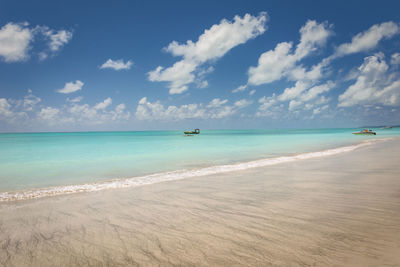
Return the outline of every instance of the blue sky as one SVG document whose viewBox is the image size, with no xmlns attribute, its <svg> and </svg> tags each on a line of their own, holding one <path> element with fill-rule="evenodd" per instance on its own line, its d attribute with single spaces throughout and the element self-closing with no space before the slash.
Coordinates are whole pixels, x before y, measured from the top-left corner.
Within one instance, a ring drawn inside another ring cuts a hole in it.
<svg viewBox="0 0 400 267">
<path fill-rule="evenodd" d="M 399 1 L 278 1 L 41 1 L 0 1 L 0 131 L 154 130 L 159 129 L 183 129 L 199 127 L 205 129 L 278 128 L 351 127 L 374 124 L 400 124 L 400 17 Z"/>
</svg>

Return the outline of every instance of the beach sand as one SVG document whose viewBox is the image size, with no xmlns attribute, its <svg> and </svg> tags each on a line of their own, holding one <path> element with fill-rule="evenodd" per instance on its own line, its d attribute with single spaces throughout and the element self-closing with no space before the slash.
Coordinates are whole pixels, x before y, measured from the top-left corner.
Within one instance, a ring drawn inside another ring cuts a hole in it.
<svg viewBox="0 0 400 267">
<path fill-rule="evenodd" d="M 139 187 L 51 197 L 34 200 L 0 203 L 0 266 L 124 266 L 128 265 L 155 266 L 314 266 L 400 266 L 400 140 L 381 142 L 337 155 L 279 164 L 272 166 L 210 176 L 206 176 Z"/>
</svg>

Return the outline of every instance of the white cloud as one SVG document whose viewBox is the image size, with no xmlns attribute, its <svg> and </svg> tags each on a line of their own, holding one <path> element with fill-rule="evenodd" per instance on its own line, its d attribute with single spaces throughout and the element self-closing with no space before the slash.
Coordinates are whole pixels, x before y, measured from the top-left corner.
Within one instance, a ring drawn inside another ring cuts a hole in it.
<svg viewBox="0 0 400 267">
<path fill-rule="evenodd" d="M 54 122 L 55 119 L 58 114 L 59 114 L 60 110 L 56 108 L 50 107 L 44 107 L 46 108 L 42 108 L 40 112 L 38 114 L 39 119 L 43 120 L 52 121 Z"/>
<path fill-rule="evenodd" d="M 49 54 L 53 55 L 58 51 L 71 40 L 73 36 L 73 32 L 72 31 L 62 30 L 56 31 L 52 29 L 51 29 L 47 26 L 38 26 L 34 28 L 31 31 L 37 35 L 41 35 L 45 40 L 47 42 L 48 50 L 46 50 L 39 52 L 38 57 L 39 55 L 39 60 L 44 60 L 48 58 Z"/>
<path fill-rule="evenodd" d="M 65 94 L 67 94 L 75 92 L 81 90 L 84 84 L 84 83 L 79 80 L 78 80 L 74 82 L 67 82 L 64 87 L 65 88 L 59 89 L 58 88 L 57 92 Z"/>
<path fill-rule="evenodd" d="M 24 96 L 23 103 L 24 112 L 25 111 L 32 111 L 39 102 L 41 102 L 41 99 L 38 97 L 34 95 L 33 96 L 32 90 L 29 89 L 28 91 L 28 95 Z"/>
<path fill-rule="evenodd" d="M 301 60 L 324 45 L 331 33 L 328 24 L 319 24 L 314 21 L 308 21 L 300 30 L 301 40 L 294 52 L 292 42 L 281 42 L 272 50 L 266 52 L 261 55 L 257 66 L 249 68 L 248 85 L 259 85 L 276 81 L 285 78 L 296 82 L 293 86 L 285 89 L 282 94 L 260 99 L 260 104 L 256 116 L 277 116 L 277 112 L 282 112 L 282 103 L 288 102 L 288 110 L 297 114 L 300 109 L 307 111 L 313 110 L 313 116 L 327 109 L 327 104 L 331 99 L 323 96 L 336 85 L 330 81 L 320 84 L 320 80 L 326 73 L 326 68 L 333 59 L 354 53 L 369 51 L 377 46 L 381 40 L 390 38 L 400 32 L 399 25 L 393 22 L 387 22 L 375 25 L 366 31 L 358 34 L 352 38 L 352 42 L 339 45 L 334 54 L 324 59 L 320 63 L 313 66 L 308 70 L 300 64 Z M 383 74 L 388 70 L 381 70 L 370 63 L 369 67 L 374 71 L 368 71 L 368 67 L 348 75 L 347 79 L 358 79 L 355 85 L 349 88 L 344 94 L 339 97 L 339 106 L 351 106 L 357 103 L 379 102 L 392 105 L 398 102 L 397 74 Z M 392 56 L 391 65 L 396 65 L 397 57 L 400 62 L 400 57 L 397 53 Z M 366 72 L 370 73 L 368 78 Z M 386 84 L 382 81 L 386 79 Z"/>
<path fill-rule="evenodd" d="M 86 128 L 92 125 L 101 125 L 113 123 L 118 123 L 129 120 L 131 114 L 126 108 L 125 104 L 121 103 L 112 108 L 111 107 L 112 102 L 111 98 L 107 98 L 103 101 L 92 106 L 86 103 L 78 103 L 83 99 L 79 97 L 71 100 L 67 98 L 65 104 L 59 107 L 39 105 L 41 99 L 32 94 L 32 90 L 28 90 L 28 94 L 21 99 L 16 100 L 10 99 L 0 98 L 0 122 L 4 122 L 9 125 L 20 126 L 25 125 L 34 129 L 43 129 L 40 127 L 75 127 L 80 125 Z"/>
<path fill-rule="evenodd" d="M 286 88 L 280 95 L 273 94 L 272 96 L 268 97 L 263 97 L 259 99 L 260 105 L 257 112 L 256 111 L 256 116 L 261 117 L 267 116 L 272 117 L 277 117 L 277 112 L 283 112 L 283 103 L 288 103 L 288 109 L 291 113 L 297 111 L 301 109 L 307 111 L 314 107 L 324 105 L 331 100 L 322 95 L 323 94 L 329 92 L 336 85 L 331 81 L 327 81 L 326 83 L 314 86 L 310 83 L 302 81 L 297 81 L 293 87 Z"/>
<path fill-rule="evenodd" d="M 299 107 L 302 103 L 302 102 L 295 100 L 291 100 L 289 103 L 289 111 L 293 111 L 299 108 Z"/>
<path fill-rule="evenodd" d="M 202 81 L 197 82 L 197 87 L 200 88 L 204 88 L 208 87 L 208 81 L 204 80 Z"/>
<path fill-rule="evenodd" d="M 99 110 L 103 110 L 107 108 L 107 107 L 111 105 L 112 101 L 112 100 L 109 96 L 108 98 L 103 101 L 104 102 L 97 103 L 94 107 L 94 109 Z"/>
<path fill-rule="evenodd" d="M 0 121 L 4 121 L 8 123 L 22 124 L 24 120 L 28 118 L 28 114 L 31 113 L 36 112 L 38 105 L 42 100 L 38 97 L 32 94 L 32 90 L 28 89 L 28 94 L 23 97 L 23 98 L 18 100 L 10 99 L 0 98 Z"/>
<path fill-rule="evenodd" d="M 8 100 L 4 98 L 0 98 L 0 121 L 4 121 L 8 123 L 12 123 L 20 125 L 22 120 L 26 118 L 27 117 L 27 113 L 23 110 L 16 110 L 16 106 L 22 106 L 19 104 L 23 101 L 18 101 Z"/>
<path fill-rule="evenodd" d="M 232 93 L 242 92 L 246 90 L 248 86 L 247 87 L 247 83 L 246 85 L 242 85 L 233 90 L 232 89 Z"/>
<path fill-rule="evenodd" d="M 308 110 L 312 109 L 314 105 L 309 103 L 307 103 L 306 105 L 305 103 L 304 110 Z"/>
<path fill-rule="evenodd" d="M 389 62 L 393 65 L 397 65 L 400 64 L 400 53 L 395 53 L 391 56 L 391 61 Z"/>
<path fill-rule="evenodd" d="M 15 62 L 24 61 L 28 59 L 30 55 L 28 53 L 31 49 L 35 40 L 38 38 L 44 38 L 48 44 L 48 49 L 53 54 L 59 50 L 72 39 L 72 32 L 64 30 L 55 31 L 46 26 L 29 27 L 29 23 L 14 23 L 10 22 L 0 29 L 0 57 L 2 57 L 5 62 Z M 40 51 L 38 54 L 40 60 L 45 60 L 48 56 L 48 51 Z"/>
<path fill-rule="evenodd" d="M 346 89 L 344 93 L 340 95 L 338 99 L 339 100 L 338 107 L 349 107 L 357 105 L 371 105 L 380 104 L 388 106 L 395 106 L 400 105 L 400 81 L 398 73 L 390 73 L 389 67 L 385 61 L 383 53 L 379 53 L 372 56 L 366 57 L 363 64 L 359 68 L 359 75 L 356 80 L 356 82 Z"/>
<path fill-rule="evenodd" d="M 232 22 L 224 19 L 218 24 L 213 25 L 211 28 L 206 30 L 199 38 L 197 42 L 187 41 L 185 45 L 174 41 L 164 49 L 175 56 L 180 56 L 184 58 L 177 62 L 172 66 L 166 69 L 160 66 L 154 70 L 149 72 L 148 75 L 150 81 L 160 81 L 169 82 L 170 94 L 180 94 L 187 90 L 189 84 L 195 81 L 198 67 L 207 62 L 213 61 L 223 56 L 234 47 L 254 38 L 263 33 L 266 29 L 265 25 L 267 18 L 266 13 L 262 13 L 257 17 L 247 14 L 243 17 L 235 16 Z"/>
<path fill-rule="evenodd" d="M 313 110 L 313 115 L 317 115 L 318 114 L 322 112 L 320 111 L 326 110 L 329 106 L 327 105 L 323 105 L 325 106 L 319 107 Z"/>
<path fill-rule="evenodd" d="M 73 35 L 72 31 L 62 30 L 56 31 L 52 29 L 51 29 L 47 26 L 38 26 L 34 28 L 33 27 L 32 32 L 36 34 L 40 34 L 47 40 L 47 44 L 49 48 L 52 52 L 56 52 L 59 50 L 72 39 Z"/>
<path fill-rule="evenodd" d="M 251 96 L 257 91 L 255 90 L 254 89 L 250 91 L 249 94 Z"/>
<path fill-rule="evenodd" d="M 126 109 L 126 105 L 122 103 L 118 105 L 117 105 L 115 109 L 111 111 L 110 112 L 111 116 L 113 117 L 110 118 L 114 121 L 118 121 L 127 120 L 130 118 L 130 112 L 127 112 Z"/>
<path fill-rule="evenodd" d="M 12 104 L 8 103 L 7 99 L 3 98 L 0 98 L 0 118 L 4 118 L 12 116 L 11 105 Z"/>
<path fill-rule="evenodd" d="M 383 23 L 374 25 L 367 30 L 354 36 L 350 43 L 345 43 L 339 46 L 335 52 L 334 57 L 338 57 L 346 55 L 360 52 L 364 52 L 375 48 L 382 39 L 386 39 L 390 38 L 399 33 L 400 29 L 398 24 L 390 21 Z"/>
<path fill-rule="evenodd" d="M 208 68 L 203 69 L 199 69 L 196 75 L 196 78 L 194 82 L 196 83 L 196 87 L 199 88 L 204 88 L 208 87 L 208 81 L 203 78 L 208 74 L 213 72 L 214 71 L 214 67 L 213 66 L 209 66 Z"/>
<path fill-rule="evenodd" d="M 324 61 L 307 69 L 300 63 L 304 58 L 316 52 L 325 45 L 328 38 L 332 35 L 331 26 L 327 23 L 318 23 L 310 19 L 300 30 L 300 41 L 294 49 L 292 42 L 282 42 L 276 45 L 274 49 L 263 53 L 259 58 L 257 66 L 249 68 L 248 74 L 249 76 L 248 85 L 258 85 L 270 83 L 280 80 L 284 78 L 291 81 L 295 81 L 294 85 L 283 90 L 282 94 L 274 94 L 269 97 L 264 97 L 259 100 L 260 105 L 256 113 L 258 117 L 265 116 L 278 118 L 284 111 L 285 106 L 291 112 L 297 115 L 300 109 L 308 111 L 324 104 L 323 101 L 329 101 L 329 99 L 322 95 L 328 92 L 336 85 L 330 81 L 320 84 L 320 80 L 323 76 L 323 72 L 326 65 Z"/>
<path fill-rule="evenodd" d="M 75 125 L 79 124 L 90 125 L 98 125 L 107 124 L 112 122 L 125 121 L 130 118 L 130 112 L 126 110 L 126 106 L 122 103 L 117 105 L 114 109 L 110 109 L 112 102 L 111 98 L 106 98 L 105 100 L 96 104 L 92 106 L 86 103 L 82 104 L 70 102 L 70 104 L 65 106 L 61 109 L 47 107 L 48 109 L 45 114 L 49 113 L 53 117 L 49 117 L 49 121 L 51 121 L 54 126 L 54 124 L 65 125 Z M 60 110 L 56 113 L 55 109 Z"/>
<path fill-rule="evenodd" d="M 204 115 L 204 109 L 202 108 L 197 104 L 193 104 L 183 105 L 179 107 L 173 106 L 168 106 L 166 109 L 159 101 L 152 103 L 147 101 L 146 96 L 139 101 L 136 112 L 136 118 L 140 120 L 179 120 L 191 118 L 202 118 Z"/>
<path fill-rule="evenodd" d="M 115 60 L 109 59 L 99 67 L 101 68 L 99 69 L 104 69 L 108 68 L 113 69 L 118 71 L 119 70 L 130 69 L 133 64 L 133 62 L 129 60 L 126 62 L 125 63 L 122 59 L 118 60 Z"/>
<path fill-rule="evenodd" d="M 300 42 L 297 47 L 295 53 L 295 58 L 301 59 L 307 56 L 312 52 L 316 51 L 317 49 L 325 44 L 329 36 L 332 34 L 330 30 L 331 26 L 326 23 L 318 23 L 314 20 L 308 20 L 304 26 L 300 30 L 300 36 L 301 34 Z"/>
<path fill-rule="evenodd" d="M 248 84 L 253 85 L 259 85 L 269 83 L 286 77 L 292 80 L 307 79 L 315 80 L 321 76 L 321 66 L 315 66 L 308 72 L 301 66 L 296 64 L 325 44 L 327 39 L 331 35 L 330 26 L 326 23 L 319 23 L 309 20 L 300 30 L 301 39 L 294 52 L 292 50 L 293 44 L 290 42 L 284 42 L 280 43 L 272 50 L 265 52 L 259 57 L 257 67 L 250 67 L 248 71 Z"/>
<path fill-rule="evenodd" d="M 76 121 L 89 120 L 95 121 L 94 120 L 94 119 L 97 114 L 97 109 L 90 107 L 90 105 L 88 104 L 75 104 L 70 107 L 69 106 L 68 112 L 73 116 Z"/>
<path fill-rule="evenodd" d="M 274 93 L 273 95 L 269 97 L 265 97 L 265 96 L 259 99 L 260 106 L 259 107 L 255 115 L 257 117 L 274 117 L 274 118 L 278 117 L 282 110 L 283 106 L 277 99 L 276 95 Z"/>
<path fill-rule="evenodd" d="M 289 54 L 292 48 L 292 43 L 283 42 L 277 45 L 274 50 L 270 50 L 264 53 L 259 57 L 258 61 L 258 65 L 255 67 L 250 67 L 248 71 L 249 76 L 248 83 L 252 85 L 259 85 L 272 82 L 281 79 L 287 69 L 292 69 L 296 61 L 293 55 Z"/>
<path fill-rule="evenodd" d="M 252 104 L 253 102 L 253 101 L 245 99 L 243 99 L 236 101 L 234 104 L 234 106 L 240 108 L 240 109 L 248 106 Z"/>
<path fill-rule="evenodd" d="M 218 98 L 211 100 L 208 104 L 196 103 L 177 106 L 172 105 L 166 107 L 158 101 L 152 103 L 148 101 L 146 97 L 143 97 L 138 103 L 136 114 L 136 118 L 140 120 L 162 120 L 166 121 L 192 119 L 218 119 L 230 116 L 236 113 L 240 110 L 248 106 L 251 102 L 244 99 L 237 101 L 232 105 L 228 105 L 226 99 L 222 100 Z"/>
<path fill-rule="evenodd" d="M 211 101 L 210 102 L 207 106 L 207 107 L 214 108 L 219 107 L 227 103 L 229 101 L 226 99 L 222 100 L 218 98 L 216 98 Z"/>
<path fill-rule="evenodd" d="M 64 30 L 61 30 L 55 33 L 52 32 L 48 34 L 48 36 L 50 39 L 49 46 L 52 51 L 57 51 L 66 44 L 72 39 L 72 32 Z"/>
<path fill-rule="evenodd" d="M 335 58 L 354 53 L 367 51 L 376 47 L 381 40 L 390 38 L 400 31 L 398 24 L 390 22 L 374 25 L 366 31 L 358 34 L 352 38 L 351 42 L 340 45 L 332 56 L 326 58 L 320 63 L 307 70 L 299 63 L 302 59 L 309 55 L 320 47 L 324 45 L 327 39 L 331 34 L 329 27 L 326 23 L 319 24 L 314 21 L 309 21 L 300 30 L 301 40 L 294 52 L 292 42 L 284 42 L 280 43 L 272 50 L 264 53 L 260 56 L 257 67 L 250 67 L 248 72 L 249 76 L 248 85 L 259 85 L 276 81 L 285 78 L 296 82 L 293 87 L 286 88 L 282 94 L 263 99 L 255 116 L 275 116 L 277 111 L 281 111 L 282 103 L 288 101 L 288 107 L 289 111 L 296 111 L 302 108 L 305 110 L 310 110 L 314 108 L 313 115 L 321 113 L 325 108 L 326 104 L 330 99 L 322 95 L 331 90 L 336 85 L 330 81 L 318 85 L 320 79 L 323 75 L 324 68 Z M 365 80 L 361 77 L 359 82 L 347 92 L 340 97 L 340 106 L 349 106 L 359 102 L 368 102 L 377 88 L 367 88 L 361 82 Z M 393 103 L 397 101 L 396 90 L 396 83 L 393 83 L 379 94 L 376 94 L 373 98 L 380 98 L 380 102 L 389 103 Z M 392 58 L 392 64 L 396 64 L 397 57 L 400 57 L 395 54 Z M 371 73 L 372 77 L 378 73 Z M 387 79 L 394 76 L 388 76 Z"/>
<path fill-rule="evenodd" d="M 294 86 L 290 88 L 286 88 L 282 94 L 278 96 L 278 100 L 281 101 L 287 101 L 292 100 L 296 98 L 309 87 L 309 84 L 302 81 L 297 81 Z"/>
<path fill-rule="evenodd" d="M 316 86 L 310 86 L 310 84 L 302 81 L 297 81 L 294 87 L 286 88 L 282 94 L 277 96 L 276 99 L 282 102 L 296 100 L 292 103 L 292 107 L 296 107 L 303 103 L 316 99 L 318 96 L 331 90 L 335 85 L 331 80 L 323 84 Z"/>
<path fill-rule="evenodd" d="M 79 97 L 71 98 L 73 99 L 67 98 L 66 101 L 72 103 L 77 103 L 82 101 L 83 99 L 83 97 L 81 96 L 77 96 Z"/>
<path fill-rule="evenodd" d="M 223 19 L 220 24 L 216 24 L 199 36 L 199 40 L 195 43 L 190 40 L 185 44 L 180 44 L 174 40 L 165 50 L 176 56 L 181 56 L 188 60 L 191 60 L 197 62 L 204 62 L 221 57 L 234 47 L 240 44 L 242 44 L 255 37 L 261 34 L 265 31 L 265 23 L 267 19 L 266 13 L 263 13 L 256 17 L 247 14 L 243 17 L 235 16 L 233 22 Z"/>
<path fill-rule="evenodd" d="M 3 26 L 0 30 L 0 57 L 2 57 L 5 62 L 14 62 L 23 61 L 29 58 L 28 52 L 30 48 L 30 44 L 33 39 L 33 35 L 30 29 L 26 27 L 29 25 L 26 23 L 20 24 L 16 24 L 11 22 Z"/>
<path fill-rule="evenodd" d="M 299 97 L 301 101 L 305 102 L 310 101 L 316 98 L 320 95 L 324 93 L 329 92 L 335 85 L 336 84 L 331 81 L 329 81 L 324 84 L 312 87 Z"/>
<path fill-rule="evenodd" d="M 170 82 L 169 86 L 170 90 L 169 91 L 170 94 L 179 94 L 189 89 L 187 85 L 191 83 L 195 80 L 195 76 L 192 72 L 197 68 L 197 64 L 193 62 L 183 60 L 175 63 L 173 66 L 166 69 L 160 66 L 154 70 L 148 73 L 148 77 L 150 81 L 168 81 Z"/>
<path fill-rule="evenodd" d="M 266 110 L 275 105 L 278 103 L 277 99 L 275 94 L 273 94 L 273 95 L 269 97 L 265 97 L 265 96 L 259 99 L 259 101 L 258 101 L 261 105 L 259 109 L 262 110 Z"/>
</svg>

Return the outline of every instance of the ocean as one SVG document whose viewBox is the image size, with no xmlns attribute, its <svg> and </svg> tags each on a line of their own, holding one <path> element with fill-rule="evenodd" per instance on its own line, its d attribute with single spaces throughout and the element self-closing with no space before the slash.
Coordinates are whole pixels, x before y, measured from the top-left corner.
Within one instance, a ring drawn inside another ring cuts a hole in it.
<svg viewBox="0 0 400 267">
<path fill-rule="evenodd" d="M 45 133 L 0 133 L 0 201 L 4 201 L 39 197 L 86 191 L 96 191 L 111 188 L 127 187 L 186 178 L 208 174 L 238 170 L 304 158 L 313 157 L 350 150 L 371 141 L 400 136 L 400 128 L 386 129 L 372 129 L 377 132 L 377 136 L 357 136 L 350 133 L 361 129 L 339 129 L 249 130 L 215 130 L 201 131 L 200 135 L 184 136 L 182 131 L 97 132 Z"/>
</svg>

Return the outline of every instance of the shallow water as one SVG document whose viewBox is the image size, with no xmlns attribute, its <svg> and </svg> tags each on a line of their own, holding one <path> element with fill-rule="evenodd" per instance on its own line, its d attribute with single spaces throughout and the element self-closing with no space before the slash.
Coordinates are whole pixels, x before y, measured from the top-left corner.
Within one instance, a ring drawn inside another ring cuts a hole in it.
<svg viewBox="0 0 400 267">
<path fill-rule="evenodd" d="M 355 136 L 350 133 L 360 129 L 319 129 L 297 130 L 248 130 L 202 131 L 200 135 L 190 136 L 183 136 L 182 132 L 174 131 L 122 132 L 88 132 L 66 133 L 16 133 L 0 134 L 0 192 L 16 191 L 31 189 L 107 181 L 116 178 L 129 178 L 164 172 L 180 170 L 191 170 L 208 167 L 267 158 L 272 158 L 351 145 L 367 140 L 396 136 L 400 136 L 400 128 L 395 128 L 390 130 L 376 129 L 378 136 Z"/>
</svg>

